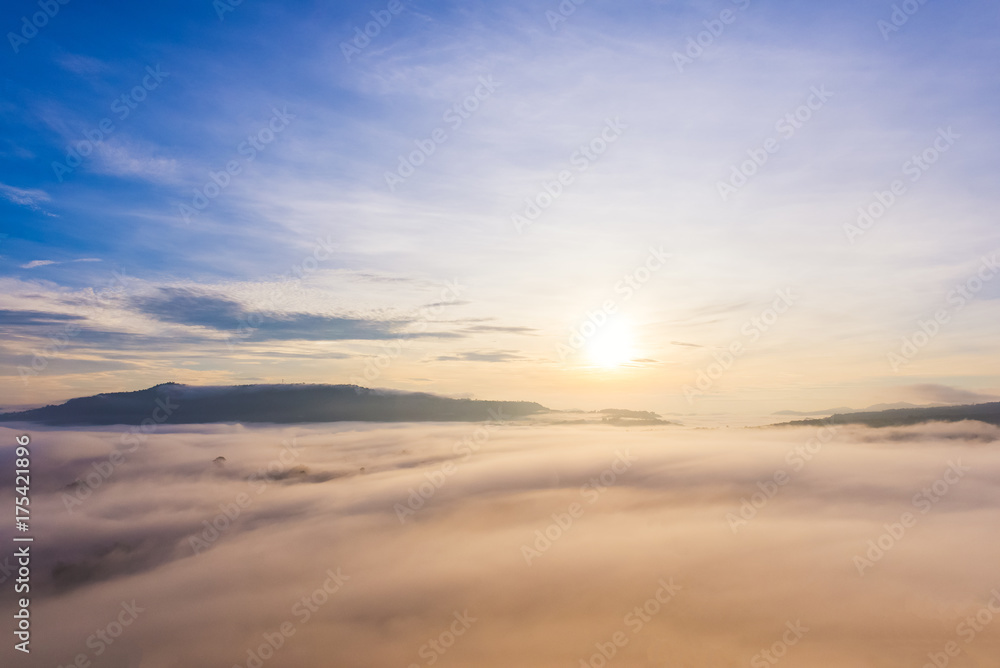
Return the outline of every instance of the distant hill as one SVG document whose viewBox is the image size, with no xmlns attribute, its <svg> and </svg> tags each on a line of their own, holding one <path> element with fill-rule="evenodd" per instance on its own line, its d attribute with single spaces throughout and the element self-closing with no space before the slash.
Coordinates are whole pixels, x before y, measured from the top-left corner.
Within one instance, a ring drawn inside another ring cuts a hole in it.
<svg viewBox="0 0 1000 668">
<path fill-rule="evenodd" d="M 305 385 L 190 386 L 174 383 L 166 383 L 140 391 L 102 394 L 70 400 L 63 404 L 0 415 L 0 422 L 21 421 L 55 425 L 141 425 L 145 419 L 160 424 L 194 424 L 232 422 L 302 423 L 348 421 L 392 422 L 415 421 L 486 421 L 500 416 L 505 419 L 548 412 L 547 408 L 533 402 L 485 401 L 447 398 L 431 394 L 368 389 L 352 385 Z"/>
<path fill-rule="evenodd" d="M 871 412 L 860 412 L 834 415 L 828 418 L 792 421 L 775 426 L 793 425 L 791 426 L 834 424 L 861 424 L 873 427 L 904 426 L 934 421 L 954 422 L 964 420 L 975 420 L 995 425 L 1000 425 L 1000 401 L 980 404 L 952 406 L 942 406 L 895 409 Z"/>
<path fill-rule="evenodd" d="M 604 409 L 597 412 L 603 415 L 602 420 L 603 423 L 618 426 L 640 426 L 663 425 L 679 426 L 679 423 L 664 420 L 656 413 L 648 411 L 640 411 L 621 409 Z"/>
</svg>

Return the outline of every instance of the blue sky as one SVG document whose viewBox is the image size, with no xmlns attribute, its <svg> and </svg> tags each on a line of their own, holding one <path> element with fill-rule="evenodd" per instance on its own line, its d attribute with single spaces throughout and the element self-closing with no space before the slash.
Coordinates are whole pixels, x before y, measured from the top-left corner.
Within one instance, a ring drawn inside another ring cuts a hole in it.
<svg viewBox="0 0 1000 668">
<path fill-rule="evenodd" d="M 1000 280 L 987 280 L 960 309 L 947 296 L 1000 247 L 996 218 L 997 8 L 990 2 L 925 2 L 892 32 L 893 2 L 585 2 L 552 26 L 560 2 L 436 3 L 329 3 L 245 1 L 222 14 L 210 1 L 151 6 L 71 0 L 25 41 L 14 38 L 40 5 L 21 1 L 5 5 L 0 150 L 0 323 L 5 381 L 0 405 L 27 404 L 163 382 L 346 382 L 594 408 L 616 405 L 682 412 L 820 407 L 896 400 L 949 401 L 948 387 L 989 396 L 1000 394 L 995 343 Z M 895 370 L 890 356 L 942 307 L 949 316 L 927 343 Z M 895 180 L 906 189 L 860 237 L 844 231 Z M 796 303 L 765 331 L 743 326 L 765 311 L 782 288 L 794 290 Z M 768 143 L 776 151 L 723 200 L 719 184 Z M 671 256 L 627 297 L 614 286 L 645 264 L 652 246 Z M 511 222 L 557 182 L 561 171 L 572 177 L 540 215 L 520 230 Z M 746 347 L 700 395 L 696 379 L 736 342 Z M 422 145 L 435 150 L 391 189 L 385 177 Z M 374 16 L 387 23 L 347 61 L 344 47 Z M 910 157 L 932 148 L 940 133 L 952 138 L 933 164 L 914 172 Z M 593 160 L 576 152 L 610 127 L 618 133 Z M 578 332 L 610 298 L 616 310 L 589 337 Z M 55 166 L 73 145 L 90 151 L 70 173 Z M 212 186 L 212 175 L 226 185 L 194 215 L 182 213 Z M 780 120 L 811 102 L 807 120 L 781 126 Z"/>
</svg>

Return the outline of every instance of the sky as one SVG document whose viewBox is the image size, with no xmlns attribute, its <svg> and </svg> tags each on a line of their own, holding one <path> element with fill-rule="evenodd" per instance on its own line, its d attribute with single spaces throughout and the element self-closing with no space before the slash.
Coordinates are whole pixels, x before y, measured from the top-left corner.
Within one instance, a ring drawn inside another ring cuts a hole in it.
<svg viewBox="0 0 1000 668">
<path fill-rule="evenodd" d="M 483 398 L 538 401 L 552 408 L 634 408 L 674 414 L 748 413 L 867 405 L 879 402 L 956 403 L 997 398 L 1000 229 L 997 225 L 998 8 L 988 1 L 803 3 L 757 0 L 689 2 L 308 2 L 42 3 L 16 0 L 2 11 L 0 128 L 0 407 L 27 406 L 172 381 L 191 384 L 346 383 Z"/>
</svg>

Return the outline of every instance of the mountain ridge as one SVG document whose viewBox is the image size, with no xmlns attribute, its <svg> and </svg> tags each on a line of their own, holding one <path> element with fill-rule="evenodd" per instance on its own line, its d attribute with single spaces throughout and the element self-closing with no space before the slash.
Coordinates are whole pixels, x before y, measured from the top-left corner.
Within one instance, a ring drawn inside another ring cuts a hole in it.
<svg viewBox="0 0 1000 668">
<path fill-rule="evenodd" d="M 989 403 L 909 408 L 899 408 L 880 411 L 875 411 L 835 414 L 827 418 L 799 420 L 776 424 L 770 426 L 806 426 L 834 424 L 861 424 L 872 427 L 904 426 L 930 422 L 953 422 L 965 420 L 973 420 L 1000 426 L 1000 402 L 987 402 Z"/>
<path fill-rule="evenodd" d="M 169 382 L 136 391 L 105 393 L 71 399 L 61 404 L 3 414 L 0 414 L 0 422 L 25 421 L 55 426 L 62 425 L 161 424 L 200 424 L 233 422 L 266 423 L 295 423 L 352 421 L 389 422 L 478 421 L 513 418 L 548 412 L 548 408 L 534 402 L 454 399 L 428 393 L 373 389 L 352 385 L 313 384 L 214 386 L 195 386 Z"/>
</svg>

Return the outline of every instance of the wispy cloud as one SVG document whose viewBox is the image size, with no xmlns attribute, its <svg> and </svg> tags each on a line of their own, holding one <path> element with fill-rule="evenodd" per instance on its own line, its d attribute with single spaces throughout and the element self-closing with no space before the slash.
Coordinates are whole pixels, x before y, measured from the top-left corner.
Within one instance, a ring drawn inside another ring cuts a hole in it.
<svg viewBox="0 0 1000 668">
<path fill-rule="evenodd" d="M 20 268 L 29 269 L 45 266 L 78 262 L 101 262 L 101 258 L 80 258 L 76 259 L 63 261 L 45 260 L 35 260 L 19 266 Z"/>
<path fill-rule="evenodd" d="M 62 313 L 8 309 L 0 309 L 0 327 L 48 325 L 65 323 L 71 321 L 79 321 L 85 319 L 81 316 Z"/>
<path fill-rule="evenodd" d="M 75 74 L 82 75 L 90 75 L 99 74 L 108 70 L 109 66 L 104 62 L 99 59 L 79 54 L 65 53 L 54 58 L 58 65 L 64 69 Z"/>
<path fill-rule="evenodd" d="M 48 193 L 40 189 L 30 189 L 19 188 L 0 183 L 0 197 L 19 206 L 23 206 L 36 211 L 40 210 L 39 203 L 51 201 L 51 198 Z"/>
<path fill-rule="evenodd" d="M 242 329 L 247 332 L 245 339 L 251 341 L 289 340 L 318 341 L 357 340 L 382 340 L 408 338 L 458 338 L 459 333 L 410 331 L 406 328 L 414 321 L 410 319 L 388 320 L 285 311 L 256 311 L 227 297 L 183 288 L 160 288 L 155 295 L 135 298 L 131 301 L 139 311 L 165 322 L 210 328 L 221 332 Z"/>
<path fill-rule="evenodd" d="M 462 331 L 473 333 L 501 333 L 524 334 L 533 334 L 539 332 L 536 328 L 521 326 L 495 326 L 479 325 L 477 326 L 469 327 Z"/>
<path fill-rule="evenodd" d="M 506 350 L 499 350 L 495 351 L 475 351 L 465 352 L 449 355 L 444 355 L 434 358 L 434 361 L 445 362 L 457 361 L 466 362 L 480 362 L 497 363 L 523 361 L 528 359 L 516 351 Z"/>
<path fill-rule="evenodd" d="M 173 181 L 178 169 L 178 163 L 176 159 L 158 156 L 155 148 L 133 142 L 111 139 L 97 145 L 97 157 L 94 168 L 99 172 L 121 177 L 140 178 L 155 181 Z"/>
</svg>

